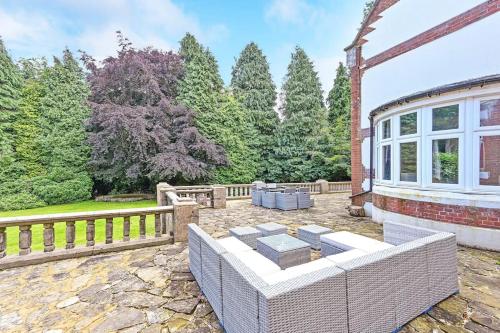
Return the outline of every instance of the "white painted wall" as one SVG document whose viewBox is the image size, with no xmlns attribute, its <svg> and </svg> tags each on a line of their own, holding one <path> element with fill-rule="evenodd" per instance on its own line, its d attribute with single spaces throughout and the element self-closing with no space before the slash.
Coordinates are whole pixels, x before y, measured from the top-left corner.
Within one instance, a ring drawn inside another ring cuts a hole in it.
<svg viewBox="0 0 500 333">
<path fill-rule="evenodd" d="M 361 128 L 369 128 L 369 121 L 368 116 L 371 111 L 382 104 L 403 96 L 442 85 L 493 74 L 500 74 L 500 67 L 500 12 L 488 17 L 451 34 L 369 69 L 365 72 L 362 79 L 361 98 L 362 105 Z"/>
<path fill-rule="evenodd" d="M 409 39 L 462 13 L 486 1 L 484 0 L 401 0 L 382 13 L 383 18 L 371 25 L 375 30 L 364 37 L 369 41 L 363 47 L 363 52 L 365 59 L 373 56 L 391 47 Z"/>
</svg>

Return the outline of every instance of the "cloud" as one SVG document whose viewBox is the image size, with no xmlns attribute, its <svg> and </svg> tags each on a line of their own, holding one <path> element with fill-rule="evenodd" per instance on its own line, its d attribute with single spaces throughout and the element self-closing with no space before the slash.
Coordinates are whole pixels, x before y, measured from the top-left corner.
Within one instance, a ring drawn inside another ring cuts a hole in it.
<svg viewBox="0 0 500 333">
<path fill-rule="evenodd" d="M 31 56 L 49 56 L 59 54 L 66 45 L 74 51 L 80 49 L 84 50 L 99 60 L 115 53 L 117 48 L 116 31 L 120 30 L 137 47 L 154 46 L 158 48 L 169 50 L 178 48 L 178 42 L 186 32 L 191 32 L 203 43 L 207 44 L 216 43 L 226 38 L 230 31 L 222 24 L 216 24 L 208 26 L 202 25 L 196 16 L 189 13 L 183 8 L 175 4 L 170 0 L 90 0 L 84 1 L 62 0 L 52 0 L 50 10 L 45 10 L 43 1 L 34 0 L 29 11 L 23 9 L 22 5 L 12 6 L 8 10 L 0 8 L 0 31 L 8 47 L 15 50 L 14 57 L 18 53 L 24 55 L 37 52 Z"/>
<path fill-rule="evenodd" d="M 316 8 L 310 5 L 304 0 L 273 0 L 271 4 L 267 9 L 265 13 L 265 16 L 268 21 L 277 21 L 282 23 L 286 23 L 298 25 L 303 25 L 308 24 L 316 19 L 316 18 L 320 13 Z"/>
</svg>

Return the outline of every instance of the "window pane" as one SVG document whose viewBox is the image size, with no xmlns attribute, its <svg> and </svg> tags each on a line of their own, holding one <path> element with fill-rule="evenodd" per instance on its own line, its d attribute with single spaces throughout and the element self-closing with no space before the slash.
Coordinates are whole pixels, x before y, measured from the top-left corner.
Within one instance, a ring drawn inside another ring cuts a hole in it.
<svg viewBox="0 0 500 333">
<path fill-rule="evenodd" d="M 432 141 L 432 183 L 454 184 L 458 184 L 459 168 L 459 138 L 453 138 L 451 139 L 440 139 Z"/>
<path fill-rule="evenodd" d="M 500 125 L 500 99 L 491 99 L 493 100 L 482 101 L 480 104 L 480 126 L 495 126 Z"/>
<path fill-rule="evenodd" d="M 447 130 L 454 129 L 458 129 L 459 125 L 459 105 L 453 105 L 449 106 L 437 108 L 434 108 L 432 114 L 432 130 L 435 131 Z"/>
<path fill-rule="evenodd" d="M 400 143 L 400 181 L 409 182 L 417 182 L 417 142 L 411 142 L 407 143 Z"/>
<path fill-rule="evenodd" d="M 382 160 L 382 178 L 385 180 L 391 180 L 391 147 L 390 145 L 386 145 L 382 147 L 382 155 L 383 153 Z"/>
<path fill-rule="evenodd" d="M 415 112 L 413 113 L 407 114 L 400 116 L 400 134 L 401 136 L 405 135 L 416 134 L 417 132 L 417 113 Z"/>
<path fill-rule="evenodd" d="M 386 139 L 391 138 L 391 124 L 390 120 L 387 120 L 382 122 L 382 139 Z"/>
<path fill-rule="evenodd" d="M 500 136 L 484 136 L 480 137 L 480 172 L 479 176 L 480 180 L 480 185 L 500 186 Z"/>
</svg>

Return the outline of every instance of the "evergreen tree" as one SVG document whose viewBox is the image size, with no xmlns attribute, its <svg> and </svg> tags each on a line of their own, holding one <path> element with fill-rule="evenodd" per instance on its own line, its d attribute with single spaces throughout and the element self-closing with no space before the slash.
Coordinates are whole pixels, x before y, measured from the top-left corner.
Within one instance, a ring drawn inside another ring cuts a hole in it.
<svg viewBox="0 0 500 333">
<path fill-rule="evenodd" d="M 333 179 L 338 180 L 348 179 L 350 175 L 351 136 L 350 138 L 351 128 L 351 85 L 349 75 L 345 66 L 340 62 L 335 76 L 334 84 L 327 97 L 328 113 L 331 135 L 333 143 L 331 147 L 330 167 Z"/>
<path fill-rule="evenodd" d="M 277 113 L 274 109 L 276 97 L 276 86 L 272 80 L 267 59 L 255 43 L 252 42 L 244 48 L 232 69 L 231 87 L 234 93 L 247 111 L 250 119 L 258 134 L 257 147 L 261 163 L 258 179 L 269 179 L 269 167 L 268 162 L 270 158 L 273 144 L 273 139 L 279 124 L 279 118 Z"/>
<path fill-rule="evenodd" d="M 291 59 L 282 89 L 281 98 L 282 103 L 280 109 L 284 117 L 278 133 L 276 146 L 274 152 L 274 157 L 272 171 L 272 177 L 277 181 L 304 181 L 322 178 L 329 178 L 326 169 L 327 158 L 325 154 L 328 146 L 327 117 L 323 101 L 320 81 L 312 63 L 302 48 L 297 47 Z"/>
<path fill-rule="evenodd" d="M 40 161 L 46 171 L 46 175 L 33 179 L 33 192 L 48 204 L 54 204 L 82 200 L 90 198 L 93 184 L 86 168 L 89 160 L 90 148 L 87 143 L 87 135 L 85 129 L 85 121 L 89 118 L 90 110 L 86 103 L 89 91 L 83 72 L 69 50 L 66 49 L 63 54 L 63 59 L 54 58 L 54 66 L 45 70 L 42 76 L 43 94 L 39 101 L 40 127 Z"/>
<path fill-rule="evenodd" d="M 22 81 L 21 76 L 17 67 L 12 61 L 1 39 L 0 40 L 0 170 L 0 182 L 4 180 L 3 177 L 12 177 L 13 175 L 8 173 L 13 171 L 11 167 L 14 162 L 14 149 L 13 145 L 14 137 L 13 124 L 17 117 L 18 107 L 18 101 L 20 93 Z"/>
<path fill-rule="evenodd" d="M 200 45 L 192 35 L 187 34 L 181 42 L 181 48 L 179 53 L 183 56 L 185 67 L 184 76 L 179 85 L 179 94 L 178 99 L 181 103 L 195 111 L 196 126 L 204 135 L 223 146 L 229 161 L 229 165 L 215 170 L 213 174 L 214 181 L 222 183 L 250 182 L 256 179 L 258 155 L 255 148 L 256 134 L 251 121 L 239 104 L 228 92 L 224 91 L 216 60 L 209 50 Z"/>
</svg>

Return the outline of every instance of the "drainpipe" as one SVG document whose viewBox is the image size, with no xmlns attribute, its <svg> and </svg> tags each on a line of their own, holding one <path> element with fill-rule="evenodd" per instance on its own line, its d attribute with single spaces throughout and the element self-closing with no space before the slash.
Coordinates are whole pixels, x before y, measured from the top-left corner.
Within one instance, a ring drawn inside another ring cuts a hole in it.
<svg viewBox="0 0 500 333">
<path fill-rule="evenodd" d="M 370 173 L 369 187 L 369 191 L 367 192 L 372 192 L 373 188 L 373 162 L 374 158 L 373 154 L 373 150 L 374 130 L 374 120 L 372 115 L 371 114 L 369 118 L 370 122 L 370 170 L 369 175 Z"/>
</svg>

